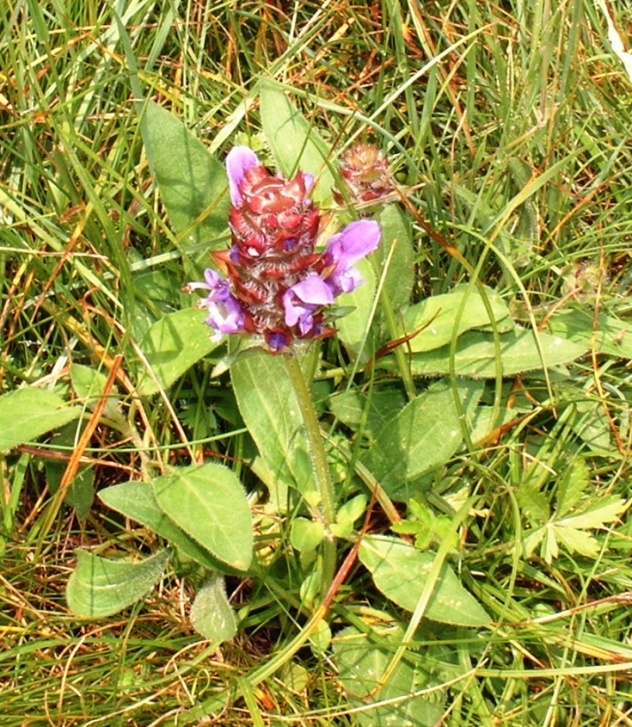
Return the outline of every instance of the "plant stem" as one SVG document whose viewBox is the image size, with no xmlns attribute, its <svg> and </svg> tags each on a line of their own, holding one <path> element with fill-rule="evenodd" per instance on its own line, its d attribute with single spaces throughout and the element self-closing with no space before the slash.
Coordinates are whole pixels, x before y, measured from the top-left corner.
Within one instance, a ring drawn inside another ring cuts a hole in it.
<svg viewBox="0 0 632 727">
<path fill-rule="evenodd" d="M 321 593 L 323 598 L 328 591 L 334 576 L 336 565 L 336 543 L 330 527 L 335 520 L 335 501 L 328 463 L 323 438 L 311 393 L 307 384 L 298 359 L 295 354 L 290 354 L 286 359 L 288 375 L 292 384 L 301 412 L 307 438 L 315 483 L 319 496 L 319 508 L 325 529 L 325 535 L 322 552 L 323 562 L 322 570 Z"/>
</svg>

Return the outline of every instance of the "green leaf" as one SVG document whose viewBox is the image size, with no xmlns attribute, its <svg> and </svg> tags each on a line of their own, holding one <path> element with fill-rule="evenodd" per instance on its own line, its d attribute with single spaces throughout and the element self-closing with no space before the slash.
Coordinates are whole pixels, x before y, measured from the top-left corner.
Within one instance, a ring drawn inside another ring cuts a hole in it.
<svg viewBox="0 0 632 727">
<path fill-rule="evenodd" d="M 619 517 L 627 508 L 629 504 L 626 500 L 618 498 L 609 497 L 595 505 L 576 514 L 565 517 L 556 521 L 556 525 L 581 529 L 605 528 L 607 524 L 616 521 Z"/>
<path fill-rule="evenodd" d="M 70 376 L 73 388 L 78 398 L 84 402 L 88 409 L 92 410 L 96 407 L 105 388 L 107 377 L 102 373 L 91 367 L 73 363 L 70 367 Z M 122 411 L 119 398 L 114 394 L 110 393 L 104 407 L 103 416 L 120 427 L 125 425 L 125 418 Z"/>
<path fill-rule="evenodd" d="M 571 421 L 571 429 L 595 452 L 603 452 L 611 449 L 611 423 L 601 401 L 584 400 L 573 402 L 578 416 Z"/>
<path fill-rule="evenodd" d="M 301 552 L 315 550 L 320 544 L 324 537 L 324 526 L 322 522 L 313 521 L 302 517 L 295 517 L 292 521 L 290 537 L 290 541 L 293 547 Z"/>
<path fill-rule="evenodd" d="M 399 606 L 411 612 L 416 608 L 425 586 L 425 577 L 429 574 L 434 562 L 434 554 L 417 550 L 414 546 L 400 540 L 379 536 L 369 536 L 362 540 L 359 553 L 360 560 L 372 575 L 376 586 L 387 598 Z M 487 626 L 492 620 L 475 598 L 462 586 L 454 571 L 445 563 L 441 570 L 425 614 L 429 619 L 442 623 L 471 627 Z"/>
<path fill-rule="evenodd" d="M 511 376 L 529 371 L 562 366 L 571 362 L 587 353 L 588 349 L 585 345 L 542 333 L 536 334 L 532 331 L 517 328 L 500 336 L 500 356 L 502 363 L 502 375 Z M 467 332 L 460 336 L 457 342 L 454 365 L 456 375 L 478 378 L 495 378 L 497 374 L 496 351 L 493 335 L 479 332 Z M 448 375 L 451 371 L 450 346 L 446 346 L 411 357 L 411 370 L 413 375 L 422 376 Z M 387 365 L 385 359 L 378 360 L 377 366 L 392 368 L 397 366 L 390 356 L 391 360 Z"/>
<path fill-rule="evenodd" d="M 352 352 L 354 358 L 361 354 L 361 360 L 364 364 L 372 357 L 375 351 L 375 341 L 370 334 L 371 322 L 371 317 L 377 286 L 376 276 L 370 263 L 366 258 L 358 262 L 355 267 L 361 275 L 364 282 L 350 293 L 342 293 L 337 300 L 337 305 L 348 307 L 352 310 L 335 322 L 338 333 L 338 337 L 344 344 L 348 351 Z"/>
<path fill-rule="evenodd" d="M 362 463 L 366 466 L 392 499 L 405 501 L 414 496 L 416 490 L 413 481 L 430 470 L 446 463 L 459 448 L 463 440 L 461 412 L 457 406 L 452 388 L 441 381 L 432 386 L 425 392 L 405 406 L 399 413 L 385 424 L 371 447 L 362 458 Z M 458 383 L 457 393 L 466 416 L 471 420 L 483 388 L 478 382 L 464 381 Z"/>
<path fill-rule="evenodd" d="M 334 658 L 337 664 L 339 679 L 347 699 L 351 705 L 375 706 L 357 713 L 354 719 L 363 727 L 434 727 L 440 723 L 444 713 L 445 691 L 437 690 L 427 694 L 414 694 L 419 690 L 440 684 L 440 680 L 424 669 L 423 657 L 410 651 L 398 664 L 388 680 L 373 698 L 374 691 L 381 686 L 381 679 L 402 637 L 401 630 L 376 637 L 361 632 L 352 626 L 336 635 L 333 644 Z"/>
<path fill-rule="evenodd" d="M 366 494 L 362 493 L 352 498 L 343 504 L 338 510 L 336 514 L 336 522 L 340 524 L 346 524 L 353 525 L 365 512 L 369 500 Z"/>
<path fill-rule="evenodd" d="M 550 513 L 549 501 L 546 495 L 541 492 L 532 485 L 528 483 L 524 483 L 516 490 L 516 497 L 523 513 L 532 525 L 539 525 L 545 522 L 549 519 Z"/>
<path fill-rule="evenodd" d="M 372 257 L 377 270 L 381 271 L 388 261 L 389 265 L 383 285 L 382 294 L 388 297 L 391 307 L 395 313 L 409 304 L 411 295 L 415 281 L 415 253 L 413 247 L 410 222 L 399 207 L 395 205 L 388 205 L 383 208 L 378 217 L 381 233 L 380 243 Z M 389 254 L 394 245 L 393 254 Z"/>
<path fill-rule="evenodd" d="M 249 567 L 252 559 L 253 534 L 250 510 L 243 487 L 235 474 L 225 466 L 213 463 L 180 468 L 171 474 L 155 479 L 153 485 L 158 504 L 171 520 L 187 534 L 205 548 L 214 556 L 235 569 L 243 571 Z"/>
<path fill-rule="evenodd" d="M 592 535 L 586 531 L 563 525 L 557 524 L 554 530 L 555 535 L 562 545 L 570 552 L 576 552 L 583 556 L 590 558 L 595 558 L 599 553 L 601 546 L 597 539 Z M 553 558 L 546 560 L 550 564 Z"/>
<path fill-rule="evenodd" d="M 397 389 L 386 388 L 384 389 L 374 389 L 368 394 L 356 389 L 343 390 L 332 395 L 329 400 L 332 413 L 346 425 L 355 430 L 363 425 L 363 432 L 372 435 L 378 434 L 383 428 L 386 421 L 396 414 L 405 404 L 405 398 L 401 390 Z"/>
<path fill-rule="evenodd" d="M 76 550 L 78 560 L 76 568 L 69 578 L 66 590 L 66 595 L 69 609 L 78 615 L 96 618 L 102 618 L 119 612 L 144 597 L 160 579 L 172 554 L 167 548 L 148 558 L 137 562 L 105 559 L 84 550 Z"/>
<path fill-rule="evenodd" d="M 584 459 L 575 456 L 564 471 L 557 484 L 555 497 L 556 503 L 556 514 L 561 517 L 571 512 L 578 504 L 583 494 L 590 485 L 590 471 Z"/>
<path fill-rule="evenodd" d="M 223 248 L 224 242 L 220 239 L 227 229 L 228 198 L 227 191 L 228 187 L 227 176 L 222 164 L 213 157 L 202 143 L 184 125 L 179 119 L 153 102 L 147 102 L 142 115 L 142 133 L 152 172 L 156 180 L 172 226 L 180 238 L 192 244 L 208 244 L 211 249 Z"/>
<path fill-rule="evenodd" d="M 282 356 L 274 356 L 260 349 L 250 349 L 248 353 L 238 357 L 231 367 L 231 377 L 239 409 L 250 434 L 254 440 L 260 454 L 272 476 L 268 484 L 271 489 L 271 497 L 277 509 L 286 509 L 287 501 L 282 500 L 284 489 L 281 485 L 295 487 L 304 494 L 313 490 L 312 473 L 301 412 Z"/>
<path fill-rule="evenodd" d="M 235 615 L 226 596 L 224 577 L 214 574 L 210 579 L 197 593 L 191 609 L 191 622 L 196 631 L 214 644 L 218 645 L 233 638 L 237 632 L 237 625 Z"/>
<path fill-rule="evenodd" d="M 52 391 L 27 387 L 0 396 L 0 452 L 6 452 L 21 444 L 34 441 L 39 437 L 70 422 L 81 415 L 83 408 L 79 406 L 67 407 L 62 399 Z"/>
<path fill-rule="evenodd" d="M 104 504 L 116 511 L 140 523 L 168 541 L 174 546 L 178 548 L 187 556 L 208 569 L 226 571 L 226 566 L 216 559 L 174 523 L 161 509 L 154 493 L 154 489 L 150 483 L 134 482 L 126 482 L 99 490 L 98 496 Z"/>
<path fill-rule="evenodd" d="M 556 312 L 548 321 L 547 329 L 550 333 L 583 345 L 588 349 L 594 348 L 597 352 L 611 355 L 618 358 L 632 358 L 632 323 L 621 320 L 614 315 L 604 312 L 600 313 L 596 321 L 594 311 L 585 307 L 576 309 L 570 308 Z"/>
<path fill-rule="evenodd" d="M 460 286 L 451 293 L 431 297 L 408 308 L 404 316 L 404 327 L 400 335 L 409 335 L 419 329 L 423 329 L 408 342 L 409 349 L 414 353 L 429 351 L 449 344 L 454 337 L 474 328 L 487 328 L 490 324 L 490 317 L 485 305 L 485 300 L 478 291 L 468 286 Z M 509 310 L 500 295 L 489 288 L 485 288 L 486 300 L 492 311 L 493 317 L 502 332 L 510 331 L 513 326 Z"/>
<path fill-rule="evenodd" d="M 329 167 L 330 150 L 311 124 L 291 102 L 281 88 L 271 81 L 262 81 L 260 91 L 261 121 L 264 133 L 281 172 L 287 178 L 294 176 L 297 171 L 308 172 L 315 177 L 316 183 L 311 196 L 318 205 L 326 205 L 332 200 L 333 175 Z"/>
<path fill-rule="evenodd" d="M 156 380 L 147 372 L 142 373 L 138 386 L 138 391 L 141 396 L 146 396 L 156 393 L 159 389 L 159 385 L 166 389 L 170 386 L 192 366 L 216 348 L 219 344 L 211 340 L 211 330 L 204 322 L 207 316 L 206 311 L 190 308 L 169 313 L 151 327 L 141 341 L 140 348 L 149 363 Z"/>
</svg>

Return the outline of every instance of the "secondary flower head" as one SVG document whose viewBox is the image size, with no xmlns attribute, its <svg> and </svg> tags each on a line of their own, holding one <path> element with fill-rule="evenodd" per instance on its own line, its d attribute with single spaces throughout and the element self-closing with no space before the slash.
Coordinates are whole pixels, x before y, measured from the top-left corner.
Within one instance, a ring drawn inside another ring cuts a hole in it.
<svg viewBox="0 0 632 727">
<path fill-rule="evenodd" d="M 371 144 L 359 144 L 350 148 L 343 156 L 340 163 L 340 169 L 345 187 L 350 201 L 356 203 L 377 201 L 381 198 L 392 192 L 394 187 L 387 160 L 378 147 Z"/>
<path fill-rule="evenodd" d="M 363 281 L 354 264 L 377 247 L 380 237 L 379 225 L 370 219 L 353 222 L 331 238 L 321 253 L 315 249 L 322 216 L 308 195 L 315 181 L 310 174 L 299 172 L 290 180 L 271 172 L 260 163 L 255 153 L 247 147 L 234 147 L 226 158 L 231 205 L 228 217 L 233 241 L 229 250 L 213 254 L 214 261 L 225 277 L 210 269 L 205 271 L 205 282 L 191 283 L 188 290 L 203 289 L 210 293 L 199 303 L 208 310 L 207 324 L 215 330 L 215 338 L 227 333 L 246 333 L 262 335 L 271 351 L 282 351 L 296 339 L 320 337 L 333 334 L 325 319 L 325 309 L 340 293 L 351 291 Z"/>
</svg>

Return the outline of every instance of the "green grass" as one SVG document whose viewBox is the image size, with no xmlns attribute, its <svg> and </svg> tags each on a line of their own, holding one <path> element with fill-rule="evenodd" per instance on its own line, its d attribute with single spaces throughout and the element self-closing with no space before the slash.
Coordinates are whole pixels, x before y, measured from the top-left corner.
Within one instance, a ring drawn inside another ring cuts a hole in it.
<svg viewBox="0 0 632 727">
<path fill-rule="evenodd" d="M 278 80 L 338 155 L 355 140 L 371 140 L 386 151 L 410 206 L 416 257 L 415 301 L 445 293 L 475 277 L 501 294 L 517 320 L 535 328 L 558 310 L 584 310 L 590 327 L 602 312 L 630 322 L 632 226 L 631 81 L 610 48 L 605 19 L 591 0 L 423 2 L 288 2 L 121 2 L 143 93 L 178 116 L 221 159 L 240 133 L 253 138 L 261 129 L 256 91 L 261 78 Z M 187 248 L 171 229 L 150 172 L 131 91 L 130 69 L 110 2 L 8 0 L 0 25 L 0 395 L 28 385 L 69 392 L 68 365 L 80 363 L 107 375 L 123 356 L 116 385 L 129 426 L 126 432 L 100 421 L 84 454 L 96 489 L 204 458 L 230 463 L 253 493 L 259 482 L 249 467 L 253 444 L 245 437 L 228 381 L 208 378 L 216 359 L 198 363 L 168 390 L 166 399 L 134 396 L 140 365 L 138 343 L 151 323 L 192 303 L 180 290 L 207 262 L 206 250 Z M 494 619 L 494 628 L 477 631 L 422 623 L 408 649 L 442 661 L 439 682 L 449 683 L 445 725 L 632 725 L 630 619 L 632 522 L 626 514 L 590 531 L 598 544 L 591 558 L 562 545 L 556 555 L 537 544 L 527 556 L 519 545 L 525 531 L 546 523 L 573 484 L 585 483 L 573 514 L 630 496 L 630 335 L 621 328 L 620 355 L 590 354 L 547 377 L 529 372 L 487 385 L 484 402 L 513 403 L 521 415 L 440 467 L 423 483 L 438 546 L 460 504 L 463 484 L 477 500 L 459 527 L 453 568 Z M 229 590 L 241 621 L 237 638 L 214 650 L 191 629 L 187 616 L 198 574 L 174 568 L 144 603 L 96 623 L 78 619 L 66 609 L 64 589 L 75 562 L 74 547 L 96 548 L 100 554 L 153 552 L 158 539 L 95 502 L 82 521 L 50 491 L 74 452 L 72 434 L 63 446 L 50 436 L 0 455 L 0 531 L 3 547 L 0 581 L 0 725 L 160 725 L 228 688 L 232 691 L 215 723 L 225 725 L 358 725 L 357 705 L 345 697 L 331 652 L 303 647 L 291 663 L 258 684 L 250 677 L 288 644 L 307 622 L 298 587 L 310 565 L 295 562 L 285 518 L 265 519 L 256 504 L 258 542 L 279 555 L 266 581 L 229 579 Z M 376 592 L 364 568 L 356 563 L 336 595 L 329 620 L 335 633 L 351 625 L 406 629 L 411 615 Z M 322 422 L 343 456 L 363 441 L 325 412 Z M 330 344 L 325 363 L 339 392 L 363 381 L 347 379 L 346 359 Z M 612 11 L 625 43 L 631 17 L 623 3 L 612 0 Z M 377 505 L 368 523 L 373 532 L 387 531 L 389 522 Z M 443 247 L 427 234 L 427 226 L 450 247 Z M 419 393 L 429 383 L 416 378 Z M 376 390 L 389 382 L 377 376 Z"/>
</svg>

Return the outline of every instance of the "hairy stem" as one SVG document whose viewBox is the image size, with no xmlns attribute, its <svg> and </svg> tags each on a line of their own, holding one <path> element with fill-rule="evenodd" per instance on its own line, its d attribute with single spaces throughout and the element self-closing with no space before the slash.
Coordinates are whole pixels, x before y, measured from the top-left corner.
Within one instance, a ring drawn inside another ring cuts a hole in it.
<svg viewBox="0 0 632 727">
<path fill-rule="evenodd" d="M 325 537 L 322 550 L 323 564 L 321 587 L 321 593 L 323 598 L 328 591 L 334 576 L 336 564 L 336 543 L 330 528 L 335 519 L 335 501 L 324 442 L 311 393 L 307 384 L 298 359 L 295 355 L 291 354 L 286 358 L 288 374 L 299 404 L 309 447 L 309 451 L 316 488 L 319 494 L 319 509 L 325 528 Z"/>
</svg>

